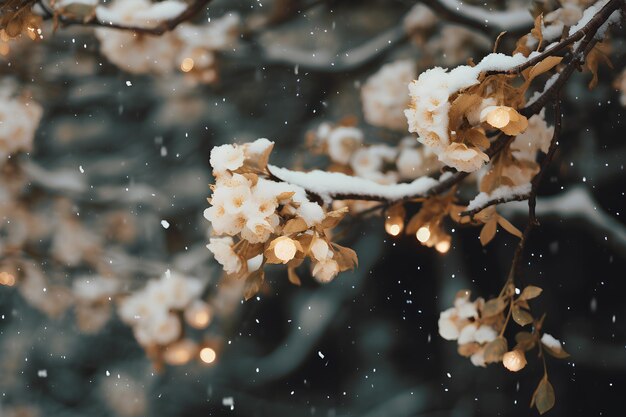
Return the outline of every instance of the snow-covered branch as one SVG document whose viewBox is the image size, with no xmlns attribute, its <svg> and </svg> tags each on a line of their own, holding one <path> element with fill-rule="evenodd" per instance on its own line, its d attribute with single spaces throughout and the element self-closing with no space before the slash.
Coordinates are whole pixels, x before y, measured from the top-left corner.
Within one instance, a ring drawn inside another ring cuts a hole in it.
<svg viewBox="0 0 626 417">
<path fill-rule="evenodd" d="M 529 12 L 526 8 L 518 8 L 510 10 L 500 11 L 489 10 L 483 7 L 466 4 L 457 0 L 424 0 L 423 3 L 427 5 L 447 20 L 464 25 L 486 32 L 491 35 L 504 31 L 513 32 L 521 32 L 529 30 L 533 24 L 533 19 Z"/>
<path fill-rule="evenodd" d="M 541 217 L 557 217 L 560 222 L 566 219 L 579 219 L 585 221 L 589 228 L 594 231 L 594 235 L 619 249 L 621 253 L 626 253 L 626 226 L 604 210 L 592 196 L 589 189 L 583 186 L 576 186 L 561 194 L 551 197 L 543 197 L 537 201 L 536 214 Z M 503 212 L 508 215 L 522 215 L 527 213 L 527 206 L 522 203 L 511 203 L 503 208 Z"/>
</svg>

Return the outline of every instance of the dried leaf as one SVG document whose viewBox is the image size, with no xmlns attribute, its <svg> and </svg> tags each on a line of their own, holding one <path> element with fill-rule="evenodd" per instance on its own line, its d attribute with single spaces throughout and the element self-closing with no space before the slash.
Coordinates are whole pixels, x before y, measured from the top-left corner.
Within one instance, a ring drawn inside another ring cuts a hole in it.
<svg viewBox="0 0 626 417">
<path fill-rule="evenodd" d="M 507 305 L 506 301 L 503 298 L 499 297 L 498 298 L 492 299 L 486 302 L 483 307 L 481 311 L 481 318 L 487 318 L 492 317 L 500 313 L 505 309 Z"/>
<path fill-rule="evenodd" d="M 512 306 L 512 317 L 515 322 L 521 326 L 524 326 L 533 322 L 534 320 L 531 314 L 517 305 Z"/>
<path fill-rule="evenodd" d="M 486 149 L 490 147 L 490 142 L 484 132 L 480 129 L 473 128 L 469 130 L 465 136 L 464 136 L 466 141 L 482 149 Z"/>
<path fill-rule="evenodd" d="M 337 262 L 339 266 L 339 270 L 342 272 L 347 270 L 354 269 L 358 264 L 358 258 L 356 252 L 350 248 L 344 247 L 335 243 L 332 243 L 332 247 L 334 251 L 333 259 Z"/>
<path fill-rule="evenodd" d="M 283 228 L 283 234 L 286 235 L 302 232 L 308 229 L 309 227 L 304 219 L 298 217 L 293 219 L 288 220 Z"/>
<path fill-rule="evenodd" d="M 539 14 L 535 19 L 534 22 L 534 26 L 530 34 L 538 41 L 537 50 L 539 50 L 540 49 L 543 42 L 543 33 L 542 28 L 543 18 L 543 14 Z"/>
<path fill-rule="evenodd" d="M 474 110 L 482 101 L 482 97 L 476 94 L 460 94 L 452 103 L 449 113 L 449 127 L 453 130 L 459 127 L 462 123 L 465 116 L 470 110 Z"/>
<path fill-rule="evenodd" d="M 278 201 L 290 200 L 293 196 L 296 193 L 294 192 L 283 192 L 276 197 Z"/>
<path fill-rule="evenodd" d="M 532 81 L 536 77 L 550 70 L 560 63 L 563 57 L 553 56 L 549 56 L 537 64 L 532 67 L 528 73 L 527 80 Z"/>
<path fill-rule="evenodd" d="M 464 357 L 469 357 L 475 353 L 479 350 L 480 350 L 480 344 L 479 344 L 475 342 L 470 342 L 472 343 L 467 343 L 460 345 L 459 345 L 457 350 L 459 354 L 460 355 Z"/>
<path fill-rule="evenodd" d="M 288 278 L 291 283 L 295 285 L 299 286 L 301 285 L 301 281 L 295 270 L 295 268 L 291 267 L 289 267 L 288 270 Z"/>
<path fill-rule="evenodd" d="M 558 350 L 546 345 L 542 343 L 543 350 L 553 357 L 560 359 L 564 359 L 569 357 L 570 355 L 563 348 L 559 349 Z"/>
<path fill-rule="evenodd" d="M 486 223 L 481 230 L 480 237 L 480 241 L 482 246 L 486 246 L 494 237 L 496 233 L 497 227 L 497 221 L 494 219 Z"/>
<path fill-rule="evenodd" d="M 587 57 L 586 62 L 586 67 L 589 69 L 593 76 L 588 86 L 589 89 L 593 89 L 597 85 L 598 81 L 598 67 L 601 62 L 605 63 L 609 68 L 613 68 L 612 64 L 608 56 L 608 45 L 600 43 L 598 43 L 590 52 Z"/>
<path fill-rule="evenodd" d="M 258 269 L 258 270 L 250 274 L 246 279 L 244 286 L 244 297 L 246 301 L 256 295 L 260 290 L 263 284 L 264 280 L 264 273 L 263 269 Z"/>
<path fill-rule="evenodd" d="M 508 232 L 519 238 L 522 238 L 522 232 L 518 229 L 502 216 L 498 216 L 497 222 Z"/>
<path fill-rule="evenodd" d="M 523 289 L 519 297 L 520 300 L 529 300 L 537 297 L 542 293 L 542 289 L 540 287 L 529 285 Z"/>
<path fill-rule="evenodd" d="M 532 397 L 531 404 L 531 408 L 534 404 L 540 414 L 543 414 L 548 411 L 554 406 L 555 402 L 555 395 L 554 390 L 547 378 L 547 376 L 544 376 L 537 387 Z"/>
<path fill-rule="evenodd" d="M 501 361 L 504 354 L 508 351 L 508 347 L 507 342 L 505 338 L 500 336 L 495 339 L 487 344 L 484 351 L 485 363 L 493 363 Z"/>
<path fill-rule="evenodd" d="M 517 344 L 519 348 L 527 351 L 533 348 L 536 342 L 535 336 L 528 332 L 522 331 L 517 333 L 515 337 Z"/>
<path fill-rule="evenodd" d="M 341 209 L 335 210 L 327 213 L 326 217 L 321 223 L 321 229 L 328 229 L 336 227 L 341 221 L 349 211 L 348 207 L 342 207 Z"/>
</svg>

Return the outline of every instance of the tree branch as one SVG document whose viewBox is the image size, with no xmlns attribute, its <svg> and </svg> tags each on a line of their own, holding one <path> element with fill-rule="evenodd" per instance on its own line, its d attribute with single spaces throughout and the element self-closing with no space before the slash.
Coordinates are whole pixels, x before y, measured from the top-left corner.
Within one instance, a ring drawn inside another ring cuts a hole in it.
<svg viewBox="0 0 626 417">
<path fill-rule="evenodd" d="M 189 4 L 187 8 L 176 17 L 160 22 L 157 26 L 149 28 L 145 27 L 131 25 L 127 25 L 110 22 L 104 22 L 100 20 L 94 15 L 87 20 L 83 20 L 64 16 L 59 14 L 47 4 L 44 0 L 40 0 L 39 3 L 46 13 L 46 18 L 55 18 L 63 26 L 79 25 L 101 27 L 112 29 L 133 31 L 137 33 L 142 34 L 158 36 L 171 31 L 175 29 L 178 25 L 191 19 L 213 0 L 195 0 Z"/>
</svg>

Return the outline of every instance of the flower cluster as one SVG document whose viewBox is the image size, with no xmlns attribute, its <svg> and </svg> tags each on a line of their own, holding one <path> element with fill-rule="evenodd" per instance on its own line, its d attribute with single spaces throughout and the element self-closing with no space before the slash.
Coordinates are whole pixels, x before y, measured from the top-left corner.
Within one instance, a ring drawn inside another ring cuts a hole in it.
<svg viewBox="0 0 626 417">
<path fill-rule="evenodd" d="M 4 163 L 9 156 L 18 152 L 23 151 L 27 152 L 31 150 L 35 133 L 43 112 L 42 108 L 36 102 L 0 95 L 0 164 Z"/>
<path fill-rule="evenodd" d="M 458 293 L 454 301 L 454 306 L 442 312 L 438 321 L 439 333 L 445 340 L 457 340 L 459 354 L 470 359 L 475 366 L 484 366 L 488 364 L 501 362 L 506 369 L 512 372 L 518 372 L 527 365 L 526 352 L 537 347 L 540 356 L 544 356 L 544 375 L 534 395 L 532 401 L 542 413 L 552 407 L 554 399 L 546 401 L 543 390 L 550 390 L 545 363 L 545 354 L 561 359 L 569 357 L 558 340 L 546 333 L 542 333 L 543 318 L 537 320 L 532 316 L 528 301 L 540 295 L 542 291 L 540 287 L 528 286 L 520 291 L 515 288 L 509 279 L 498 297 L 485 301 L 481 297 L 471 302 L 469 290 L 463 290 Z M 515 335 L 515 345 L 510 351 L 507 339 L 503 335 L 511 318 L 521 327 L 532 325 L 532 332 L 520 331 Z"/>
<path fill-rule="evenodd" d="M 199 26 L 187 23 L 179 25 L 176 29 L 157 37 L 150 35 L 104 28 L 98 28 L 95 33 L 101 44 L 101 51 L 112 63 L 128 72 L 137 73 L 146 73 L 169 74 L 177 68 L 191 77 L 195 82 L 212 83 L 217 80 L 216 61 L 215 53 L 225 49 L 236 41 L 239 23 L 239 17 L 235 14 L 230 14 L 218 19 L 214 19 L 208 24 Z M 110 7 L 99 6 L 95 10 L 96 15 L 100 21 L 148 28 L 153 27 L 165 20 L 175 17 L 184 11 L 187 6 L 185 3 L 174 0 L 153 3 L 147 0 L 116 0 Z"/>
<path fill-rule="evenodd" d="M 123 321 L 133 327 L 134 334 L 138 342 L 146 348 L 154 346 L 163 346 L 171 344 L 181 337 L 183 326 L 181 320 L 182 314 L 185 318 L 195 316 L 194 312 L 205 305 L 199 298 L 203 290 L 203 283 L 198 279 L 184 276 L 168 270 L 160 279 L 153 279 L 142 289 L 121 300 L 118 312 Z M 201 320 L 206 327 L 209 323 L 208 315 L 206 320 Z"/>
<path fill-rule="evenodd" d="M 303 188 L 273 179 L 267 164 L 274 143 L 266 139 L 259 139 L 254 142 L 241 145 L 224 145 L 212 148 L 210 161 L 216 181 L 212 188 L 213 193 L 209 201 L 211 205 L 203 214 L 211 223 L 213 233 L 218 236 L 211 238 L 208 247 L 228 274 L 247 278 L 246 299 L 258 291 L 264 279 L 262 266 L 267 263 L 274 264 L 286 264 L 289 269 L 289 277 L 292 282 L 299 283 L 295 270 L 307 257 L 311 260 L 312 274 L 319 282 L 329 282 L 340 272 L 351 268 L 357 263 L 354 252 L 330 241 L 330 229 L 336 226 L 345 214 L 346 210 L 326 211 L 318 202 L 310 201 Z"/>
<path fill-rule="evenodd" d="M 382 66 L 380 70 L 368 78 L 361 91 L 361 96 L 365 120 L 372 125 L 402 131 L 406 129 L 406 120 L 403 111 L 409 104 L 409 99 L 406 93 L 406 87 L 416 76 L 416 64 L 410 60 L 399 60 Z"/>
<path fill-rule="evenodd" d="M 418 140 L 431 149 L 443 163 L 460 171 L 473 172 L 482 167 L 490 158 L 484 151 L 491 146 L 488 133 L 517 136 L 523 133 L 529 126 L 529 120 L 517 111 L 526 103 L 525 94 L 532 80 L 539 75 L 556 67 L 561 59 L 557 57 L 549 57 L 522 72 L 524 83 L 518 86 L 513 84 L 517 77 L 507 75 L 506 71 L 525 62 L 527 58 L 522 52 L 511 56 L 493 53 L 487 56 L 476 66 L 460 66 L 450 71 L 437 67 L 426 71 L 409 85 L 411 103 L 405 114 L 409 123 L 409 131 L 418 133 Z M 541 121 L 535 119 L 536 129 L 542 128 Z"/>
<path fill-rule="evenodd" d="M 551 42 L 559 39 L 566 28 L 570 28 L 574 26 L 582 19 L 586 8 L 597 2 L 594 0 L 564 0 L 557 3 L 548 3 L 542 4 L 543 14 L 538 15 L 534 29 L 528 34 L 518 40 L 516 51 L 528 54 L 537 47 L 540 43 L 547 42 Z M 545 8 L 556 4 L 560 6 L 552 10 Z M 596 3 L 603 3 L 601 1 Z"/>
<path fill-rule="evenodd" d="M 365 144 L 363 131 L 353 126 L 335 125 L 328 123 L 322 123 L 315 132 L 309 133 L 309 142 L 313 152 L 327 154 L 332 163 L 328 170 L 364 178 L 383 184 L 395 184 L 402 180 L 412 180 L 425 175 L 437 173 L 440 166 L 434 154 L 427 148 L 417 144 L 413 137 L 404 137 L 397 146 L 391 146 L 384 144 Z"/>
<path fill-rule="evenodd" d="M 454 306 L 442 312 L 438 322 L 439 332 L 442 337 L 447 340 L 456 340 L 458 344 L 458 350 L 461 355 L 468 357 L 475 366 L 486 366 L 488 358 L 485 357 L 485 349 L 488 343 L 492 342 L 497 338 L 503 324 L 502 317 L 490 318 L 483 317 L 482 313 L 485 304 L 484 299 L 480 298 L 470 302 L 470 292 L 466 290 L 459 292 L 454 301 Z"/>
</svg>

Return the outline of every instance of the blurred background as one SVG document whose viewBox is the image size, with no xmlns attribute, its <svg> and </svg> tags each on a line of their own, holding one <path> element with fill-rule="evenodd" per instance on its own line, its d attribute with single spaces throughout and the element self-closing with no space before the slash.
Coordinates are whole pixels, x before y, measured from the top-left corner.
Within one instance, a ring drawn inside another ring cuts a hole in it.
<svg viewBox="0 0 626 417">
<path fill-rule="evenodd" d="M 18 255 L 32 266 L 27 285 L 0 285 L 0 413 L 1 417 L 142 416 L 431 416 L 534 415 L 528 404 L 542 372 L 541 361 L 529 355 L 529 366 L 515 375 L 496 365 L 478 369 L 456 353 L 456 344 L 438 336 L 437 321 L 440 311 L 451 305 L 456 290 L 470 288 L 475 296 L 495 296 L 505 280 L 517 239 L 501 232 L 486 249 L 479 244 L 477 228 L 456 228 L 450 250 L 445 256 L 418 244 L 414 238 L 386 236 L 381 218 L 351 223 L 344 241 L 358 253 L 361 265 L 324 286 L 304 275 L 301 288 L 290 284 L 283 269 L 270 270 L 267 284 L 258 296 L 244 303 L 238 284 L 221 284 L 221 271 L 206 248 L 209 224 L 202 216 L 212 179 L 208 159 L 211 146 L 265 137 L 276 142 L 272 164 L 311 167 L 324 161 L 306 153 L 305 135 L 322 123 L 354 118 L 370 143 L 396 143 L 407 134 L 369 125 L 364 121 L 360 96 L 363 83 L 385 63 L 408 58 L 416 63 L 418 73 L 433 65 L 456 65 L 491 52 L 494 36 L 441 21 L 417 38 L 405 34 L 402 19 L 416 2 L 383 0 L 290 2 L 216 0 L 210 4 L 208 15 L 215 18 L 237 11 L 248 23 L 288 4 L 298 9 L 287 19 L 249 31 L 237 46 L 218 55 L 218 79 L 210 85 L 191 83 L 183 72 L 158 76 L 127 73 L 104 58 L 91 28 L 71 27 L 53 31 L 44 25 L 44 41 L 18 40 L 0 60 L 1 88 L 25 92 L 44 108 L 32 151 L 19 157 L 27 176 L 14 179 L 4 166 L 3 184 L 21 182 L 25 222 L 37 225 L 36 244 Z M 558 402 L 550 414 L 573 416 L 618 415 L 626 383 L 626 247 L 624 161 L 624 111 L 614 82 L 626 62 L 624 42 L 616 35 L 611 41 L 613 69 L 601 67 L 599 87 L 588 91 L 589 74 L 577 74 L 564 92 L 563 128 L 559 151 L 540 189 L 540 224 L 528 241 L 521 285 L 535 284 L 545 289 L 532 308 L 547 312 L 546 331 L 563 341 L 569 360 L 547 362 Z M 71 295 L 74 280 L 105 272 L 117 276 L 125 292 L 137 290 L 169 268 L 201 279 L 215 318 L 209 327 L 187 334 L 198 343 L 215 346 L 216 359 L 210 363 L 195 359 L 181 365 L 156 367 L 112 306 L 84 311 Z M 501 210 L 520 229 L 526 224 L 526 208 L 513 202 Z M 15 224 L 5 210 L 0 239 L 9 240 Z M 499 49 L 511 51 L 515 38 L 505 39 Z"/>
</svg>

